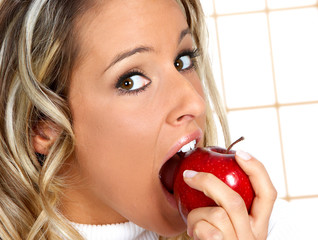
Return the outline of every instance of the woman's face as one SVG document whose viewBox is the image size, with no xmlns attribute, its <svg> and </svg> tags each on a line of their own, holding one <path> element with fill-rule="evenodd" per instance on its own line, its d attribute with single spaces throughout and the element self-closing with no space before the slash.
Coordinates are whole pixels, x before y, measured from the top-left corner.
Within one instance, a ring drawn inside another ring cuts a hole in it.
<svg viewBox="0 0 318 240">
<path fill-rule="evenodd" d="M 159 178 L 159 172 L 164 163 L 184 145 L 196 138 L 201 146 L 205 120 L 205 103 L 201 83 L 193 66 L 194 48 L 186 20 L 177 3 L 173 0 L 132 0 L 126 1 L 112 0 L 88 12 L 77 24 L 81 57 L 72 74 L 69 95 L 69 100 L 71 108 L 76 142 L 75 152 L 72 158 L 76 164 L 71 165 L 71 169 L 81 180 L 72 184 L 72 189 L 66 190 L 63 202 L 63 210 L 68 218 L 73 221 L 92 224 L 102 224 L 129 221 L 166 236 L 176 235 L 185 230 L 185 226 L 179 214 L 172 196 L 165 190 Z"/>
</svg>

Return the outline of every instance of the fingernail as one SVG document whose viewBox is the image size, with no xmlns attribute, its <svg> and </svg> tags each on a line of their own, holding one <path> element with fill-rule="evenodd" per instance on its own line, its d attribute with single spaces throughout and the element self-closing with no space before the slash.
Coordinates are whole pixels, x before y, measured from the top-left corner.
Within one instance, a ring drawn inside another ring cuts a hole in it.
<svg viewBox="0 0 318 240">
<path fill-rule="evenodd" d="M 187 234 L 189 237 L 193 237 L 190 235 L 190 230 L 188 228 L 187 230 Z"/>
<path fill-rule="evenodd" d="M 192 178 L 196 175 L 197 175 L 198 172 L 191 170 L 186 170 L 183 172 L 183 176 L 186 178 Z"/>
<path fill-rule="evenodd" d="M 247 153 L 241 150 L 237 150 L 239 151 L 236 151 L 236 155 L 240 158 L 246 161 L 250 160 L 251 158 L 251 156 Z"/>
</svg>

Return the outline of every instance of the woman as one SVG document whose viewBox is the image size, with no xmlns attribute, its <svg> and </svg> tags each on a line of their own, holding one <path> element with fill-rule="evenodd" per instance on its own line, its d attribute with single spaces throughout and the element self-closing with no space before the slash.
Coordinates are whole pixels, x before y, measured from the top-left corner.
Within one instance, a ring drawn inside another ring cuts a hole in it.
<svg viewBox="0 0 318 240">
<path fill-rule="evenodd" d="M 276 192 L 262 164 L 246 153 L 238 154 L 237 159 L 242 168 L 250 177 L 256 196 L 249 216 L 241 198 L 212 174 L 185 172 L 185 181 L 192 187 L 204 192 L 218 203 L 219 207 L 194 209 L 189 215 L 186 226 L 179 214 L 173 196 L 164 189 L 159 177 L 160 170 L 164 163 L 183 146 L 194 140 L 197 146 L 216 144 L 216 132 L 212 115 L 212 107 L 221 121 L 227 145 L 229 140 L 225 116 L 213 80 L 206 51 L 204 19 L 199 1 L 181 0 L 132 0 L 128 1 L 84 0 L 73 1 L 57 0 L 36 0 L 22 1 L 2 0 L 0 12 L 1 51 L 0 55 L 1 103 L 1 149 L 0 238 L 5 239 L 97 239 L 101 234 L 103 238 L 155 239 L 160 235 L 166 237 L 186 236 L 185 232 L 196 239 L 251 239 L 263 240 L 267 238 L 269 220 L 276 197 Z"/>
</svg>

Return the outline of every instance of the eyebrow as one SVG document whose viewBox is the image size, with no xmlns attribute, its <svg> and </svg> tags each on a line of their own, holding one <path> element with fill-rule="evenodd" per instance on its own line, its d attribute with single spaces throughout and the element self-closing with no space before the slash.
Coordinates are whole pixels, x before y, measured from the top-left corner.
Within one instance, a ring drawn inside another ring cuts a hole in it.
<svg viewBox="0 0 318 240">
<path fill-rule="evenodd" d="M 131 50 L 126 51 L 121 53 L 117 55 L 116 56 L 112 62 L 109 65 L 106 69 L 105 71 L 106 71 L 111 67 L 117 63 L 125 59 L 138 53 L 154 51 L 154 49 L 150 47 L 142 46 L 138 47 L 137 47 Z"/>
<path fill-rule="evenodd" d="M 178 44 L 180 44 L 183 38 L 188 34 L 192 35 L 190 29 L 188 28 L 184 29 L 180 34 Z"/>
<path fill-rule="evenodd" d="M 149 52 L 153 52 L 155 51 L 154 48 L 145 46 L 140 46 L 131 50 L 125 51 L 115 56 L 113 61 L 109 64 L 105 71 L 105 72 L 110 68 L 117 63 L 121 61 L 138 53 Z M 178 40 L 178 44 L 180 44 L 182 40 L 187 34 L 191 34 L 191 32 L 189 28 L 187 28 L 182 31 L 181 32 Z"/>
</svg>

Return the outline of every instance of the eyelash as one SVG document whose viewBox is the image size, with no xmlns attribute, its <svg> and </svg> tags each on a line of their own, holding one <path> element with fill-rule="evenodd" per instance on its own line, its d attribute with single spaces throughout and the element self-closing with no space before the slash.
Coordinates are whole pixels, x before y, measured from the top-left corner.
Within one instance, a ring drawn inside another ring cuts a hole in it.
<svg viewBox="0 0 318 240">
<path fill-rule="evenodd" d="M 133 69 L 128 72 L 120 76 L 117 81 L 115 87 L 118 91 L 120 95 L 126 95 L 124 94 L 131 95 L 136 95 L 141 92 L 145 90 L 151 83 L 151 80 L 150 83 L 142 87 L 135 90 L 126 90 L 121 88 L 121 84 L 128 78 L 138 75 L 146 78 L 149 79 L 145 74 L 144 72 L 138 69 Z"/>
<path fill-rule="evenodd" d="M 184 72 L 191 71 L 195 69 L 196 69 L 197 65 L 197 56 L 198 58 L 201 54 L 198 48 L 193 48 L 195 49 L 188 49 L 183 51 L 176 57 L 175 62 L 182 57 L 187 56 L 189 56 L 191 60 L 192 63 L 191 64 L 188 68 L 185 69 L 180 71 L 180 72 Z"/>
<path fill-rule="evenodd" d="M 121 88 L 121 85 L 126 79 L 137 75 L 149 79 L 145 74 L 145 73 L 138 69 L 133 69 L 128 72 L 120 76 L 117 81 L 115 85 L 115 87 L 120 95 L 138 95 L 140 92 L 145 91 L 146 88 L 150 86 L 151 82 L 144 86 L 140 88 L 133 90 L 126 90 Z M 191 60 L 191 65 L 185 69 L 179 71 L 184 73 L 190 71 L 195 70 L 197 66 L 197 60 L 196 58 L 201 55 L 200 54 L 199 50 L 196 48 L 192 49 L 187 49 L 178 54 L 174 61 L 174 63 L 179 59 L 185 56 L 189 56 Z"/>
</svg>

